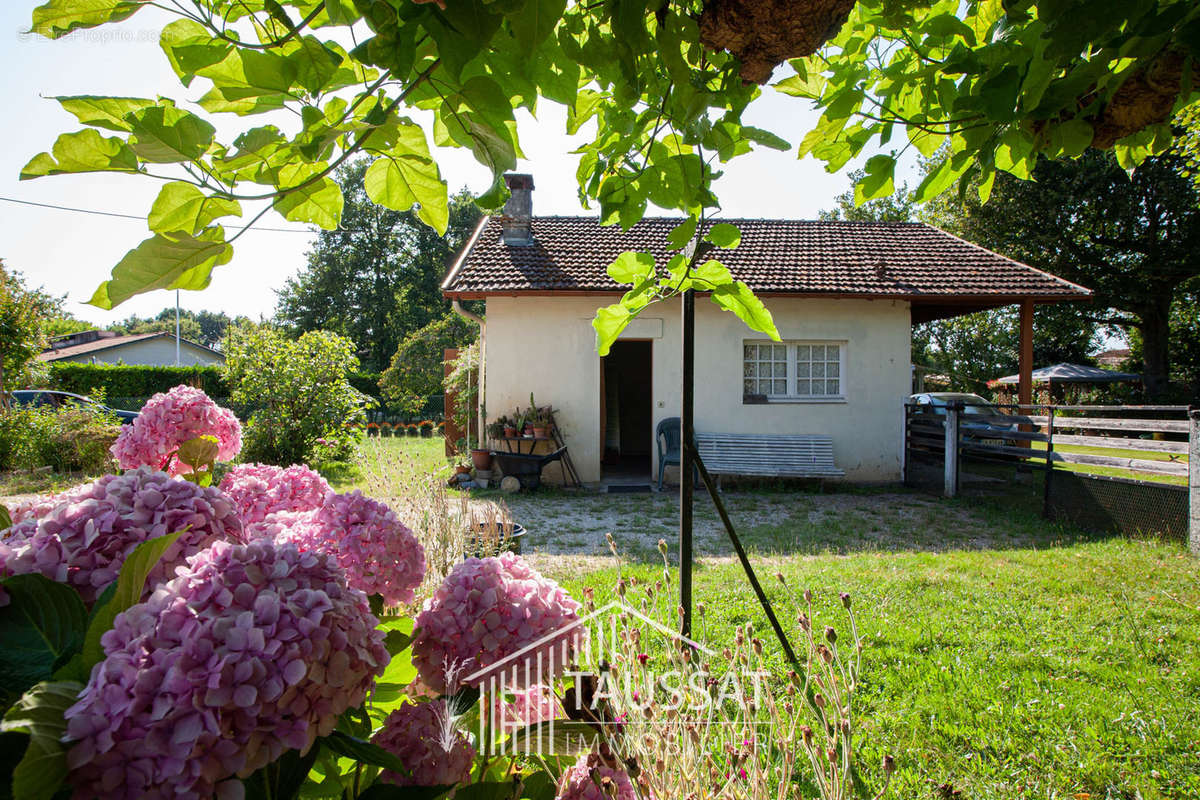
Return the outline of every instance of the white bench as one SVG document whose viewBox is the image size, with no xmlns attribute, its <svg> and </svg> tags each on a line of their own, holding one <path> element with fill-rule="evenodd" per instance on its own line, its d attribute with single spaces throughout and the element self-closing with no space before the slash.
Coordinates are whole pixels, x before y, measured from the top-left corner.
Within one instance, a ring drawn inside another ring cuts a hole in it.
<svg viewBox="0 0 1200 800">
<path fill-rule="evenodd" d="M 710 474 L 742 475 L 776 477 L 832 478 L 843 477 L 845 473 L 834 465 L 832 437 L 821 435 L 774 435 L 707 433 L 696 432 L 697 447 L 701 460 Z"/>
</svg>

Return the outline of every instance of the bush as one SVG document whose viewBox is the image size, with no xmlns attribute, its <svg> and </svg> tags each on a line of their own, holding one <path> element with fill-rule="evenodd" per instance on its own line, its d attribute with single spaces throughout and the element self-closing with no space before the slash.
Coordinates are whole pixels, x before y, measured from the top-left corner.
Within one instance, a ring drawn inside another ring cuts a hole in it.
<svg viewBox="0 0 1200 800">
<path fill-rule="evenodd" d="M 114 464 L 109 450 L 119 434 L 121 426 L 116 418 L 89 408 L 72 407 L 63 409 L 41 408 L 20 408 L 0 412 L 0 469 L 34 469 L 48 466 L 58 472 L 80 472 L 95 474 L 112 468 Z"/>
<path fill-rule="evenodd" d="M 201 389 L 211 397 L 226 397 L 229 393 L 220 367 L 189 367 L 68 363 L 52 363 L 50 367 L 50 388 L 91 396 L 100 388 L 108 398 L 131 398 L 146 397 L 169 390 L 178 385 L 189 385 Z"/>
<path fill-rule="evenodd" d="M 277 330 L 262 326 L 243 325 L 232 329 L 227 337 L 225 377 L 232 390 L 230 398 L 235 405 L 252 409 L 243 430 L 242 459 L 285 466 L 307 462 L 317 464 L 348 459 L 361 435 L 355 427 L 365 422 L 365 410 L 371 399 L 350 385 L 349 375 L 358 365 L 351 340 L 326 331 L 311 331 L 292 341 Z"/>
<path fill-rule="evenodd" d="M 444 349 L 461 348 L 478 340 L 479 330 L 476 325 L 452 312 L 409 335 L 399 346 L 389 366 L 379 378 L 379 386 L 385 399 L 408 414 L 427 413 L 424 407 L 428 397 L 441 393 L 444 372 Z"/>
</svg>

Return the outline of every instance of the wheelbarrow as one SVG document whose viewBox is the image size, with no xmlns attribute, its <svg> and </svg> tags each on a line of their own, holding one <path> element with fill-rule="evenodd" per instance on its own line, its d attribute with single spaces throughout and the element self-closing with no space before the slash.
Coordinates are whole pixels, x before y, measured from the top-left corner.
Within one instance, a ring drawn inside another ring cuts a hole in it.
<svg viewBox="0 0 1200 800">
<path fill-rule="evenodd" d="M 522 488 L 532 490 L 539 487 L 541 472 L 546 465 L 556 461 L 560 463 L 567 450 L 565 445 L 550 453 L 541 455 L 492 451 L 492 457 L 499 466 L 505 476 L 513 476 L 517 478 Z"/>
</svg>

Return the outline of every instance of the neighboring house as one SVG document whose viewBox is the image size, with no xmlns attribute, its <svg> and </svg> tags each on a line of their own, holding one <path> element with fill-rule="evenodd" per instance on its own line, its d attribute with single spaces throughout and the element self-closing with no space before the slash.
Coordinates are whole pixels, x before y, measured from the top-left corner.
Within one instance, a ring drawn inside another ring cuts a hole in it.
<svg viewBox="0 0 1200 800">
<path fill-rule="evenodd" d="M 775 344 L 701 297 L 696 313 L 695 422 L 697 431 L 772 434 L 823 434 L 832 436 L 835 462 L 852 481 L 895 481 L 901 476 L 904 402 L 912 387 L 910 345 L 912 324 L 1015 303 L 1022 303 L 1023 337 L 1031 353 L 1032 304 L 1089 298 L 1090 290 L 1003 257 L 924 224 L 750 219 L 727 219 L 743 232 L 740 247 L 713 254 L 765 301 L 784 341 Z M 681 330 L 679 301 L 654 305 L 630 325 L 605 360 L 597 355 L 591 321 L 598 307 L 615 302 L 624 289 L 607 277 L 606 268 L 623 250 L 650 251 L 661 266 L 667 262 L 666 236 L 679 220 L 648 217 L 625 232 L 618 226 L 601 227 L 594 217 L 532 217 L 531 177 L 509 175 L 512 196 L 502 216 L 483 219 L 442 284 L 444 295 L 453 300 L 485 299 L 484 402 L 491 418 L 528 404 L 531 391 L 540 405 L 552 404 L 582 481 L 595 482 L 609 469 L 650 475 L 655 468 L 654 430 L 659 420 L 679 415 Z"/>
<path fill-rule="evenodd" d="M 1128 348 L 1107 349 L 1094 357 L 1100 367 L 1111 369 L 1121 369 L 1131 358 L 1131 350 Z"/>
<path fill-rule="evenodd" d="M 118 335 L 110 331 L 85 331 L 53 338 L 49 348 L 38 356 L 40 361 L 55 362 L 171 366 L 176 364 L 176 343 L 174 334 L 165 332 L 125 335 Z M 186 339 L 180 339 L 178 364 L 182 366 L 199 366 L 222 365 L 225 357 L 219 351 Z"/>
<path fill-rule="evenodd" d="M 1062 363 L 1033 370 L 1031 377 L 1035 385 L 1044 386 L 1053 401 L 1061 401 L 1065 396 L 1065 390 L 1068 386 L 1086 388 L 1119 383 L 1141 383 L 1143 377 L 1139 374 L 1128 373 L 1086 365 Z M 990 388 L 1011 391 L 1019 382 L 1019 375 L 1010 375 L 987 382 Z"/>
</svg>

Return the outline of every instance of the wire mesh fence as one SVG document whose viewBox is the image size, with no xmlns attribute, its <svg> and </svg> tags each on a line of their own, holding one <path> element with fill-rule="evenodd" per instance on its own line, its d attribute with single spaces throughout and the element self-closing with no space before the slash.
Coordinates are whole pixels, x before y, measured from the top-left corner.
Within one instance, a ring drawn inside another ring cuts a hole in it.
<svg viewBox="0 0 1200 800">
<path fill-rule="evenodd" d="M 905 483 L 911 487 L 950 496 L 992 494 L 1039 512 L 1048 519 L 1069 522 L 1088 531 L 1134 535 L 1155 535 L 1187 540 L 1189 523 L 1188 456 L 1190 426 L 1185 406 L 970 406 L 959 402 L 940 406 L 907 404 L 905 411 Z"/>
</svg>

